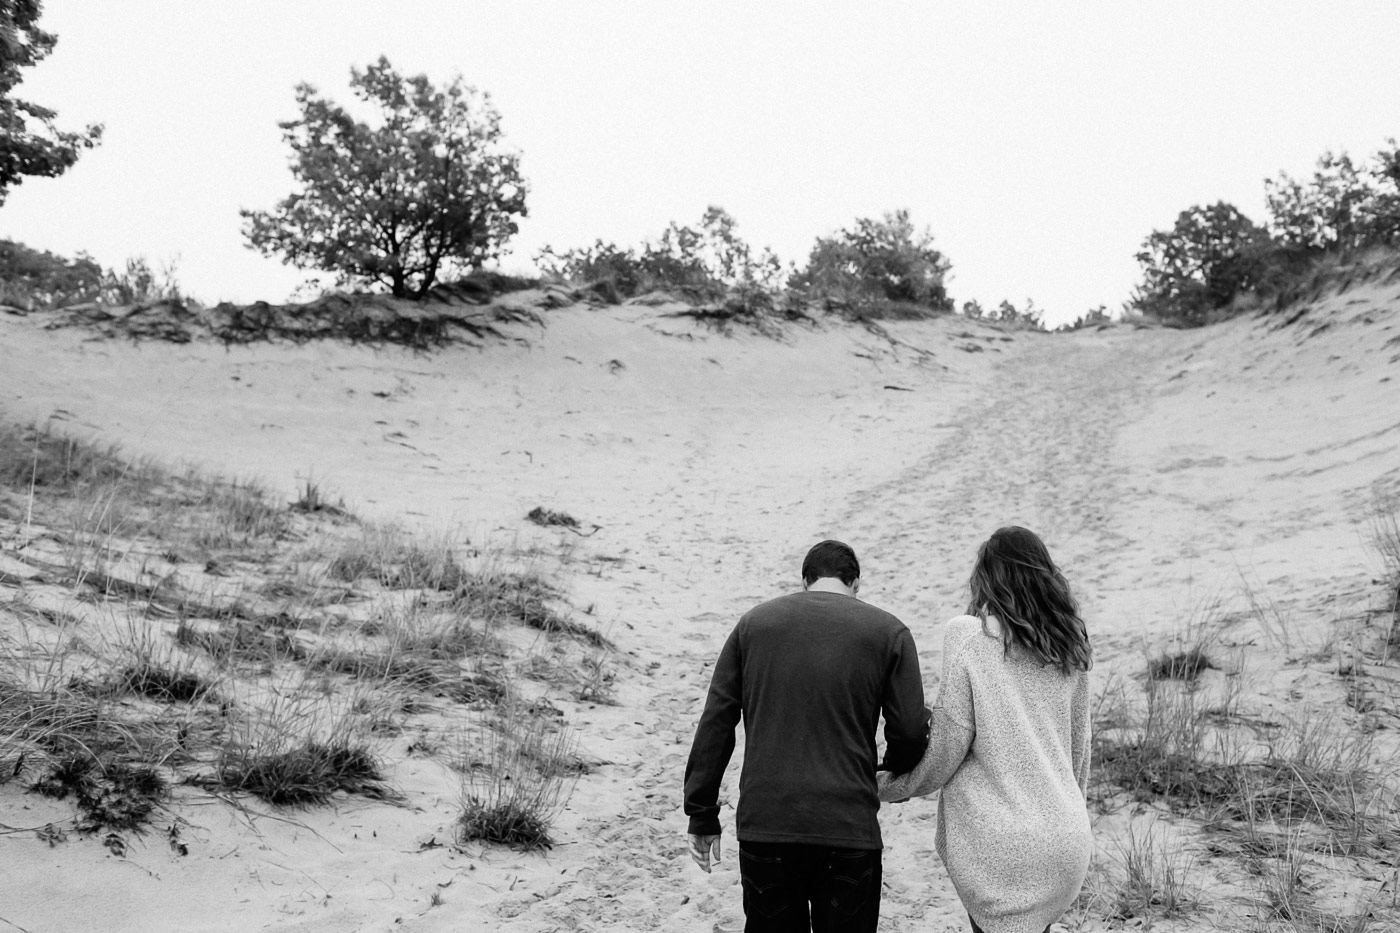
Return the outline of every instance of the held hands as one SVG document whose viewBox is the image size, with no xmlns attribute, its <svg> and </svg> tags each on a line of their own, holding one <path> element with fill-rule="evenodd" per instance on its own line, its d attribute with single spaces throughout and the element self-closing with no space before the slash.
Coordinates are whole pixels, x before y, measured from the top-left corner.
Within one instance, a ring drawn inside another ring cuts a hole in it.
<svg viewBox="0 0 1400 933">
<path fill-rule="evenodd" d="M 721 852 L 720 835 L 700 835 L 688 834 L 690 856 L 705 873 L 711 873 L 711 859 L 719 863 Z"/>
</svg>

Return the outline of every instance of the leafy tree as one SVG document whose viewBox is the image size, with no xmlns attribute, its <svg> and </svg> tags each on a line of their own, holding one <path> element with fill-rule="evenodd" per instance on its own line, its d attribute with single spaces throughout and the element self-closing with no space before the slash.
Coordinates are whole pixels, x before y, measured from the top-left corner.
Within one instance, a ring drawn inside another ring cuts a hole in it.
<svg viewBox="0 0 1400 933">
<path fill-rule="evenodd" d="M 952 264 L 934 246 L 931 232 L 914 228 L 907 209 L 885 214 L 881 220 L 858 218 L 853 228 L 841 230 L 833 237 L 818 239 L 809 256 L 806 267 L 791 277 L 789 287 L 854 303 L 858 309 L 880 302 L 907 303 L 938 311 L 952 311 L 953 303 L 947 294 L 944 282 Z"/>
<path fill-rule="evenodd" d="M 1152 232 L 1136 256 L 1143 270 L 1143 280 L 1130 303 L 1141 310 L 1167 320 L 1194 326 L 1205 323 L 1212 311 L 1227 306 L 1236 296 L 1255 288 L 1265 273 L 1272 244 L 1267 233 L 1226 201 L 1205 207 L 1195 206 L 1179 213 L 1172 230 Z"/>
<path fill-rule="evenodd" d="M 1266 196 L 1274 235 L 1286 246 L 1309 251 L 1323 251 L 1334 247 L 1358 245 L 1364 239 L 1365 215 L 1364 206 L 1370 195 L 1364 172 L 1356 167 L 1349 155 L 1326 152 L 1319 160 L 1312 181 L 1304 182 L 1283 173 L 1276 179 L 1265 180 Z"/>
<path fill-rule="evenodd" d="M 27 177 L 57 177 L 74 164 L 82 150 L 92 148 L 101 140 L 101 125 L 90 125 L 82 132 L 63 132 L 55 127 L 56 111 L 11 96 L 23 79 L 21 70 L 33 66 L 50 54 L 56 43 L 56 36 L 40 29 L 37 24 L 42 8 L 41 0 L 0 0 L 0 206 L 5 202 L 9 189 Z"/>
<path fill-rule="evenodd" d="M 1319 159 L 1312 180 L 1304 182 L 1281 172 L 1279 178 L 1265 181 L 1273 235 L 1286 247 L 1309 253 L 1383 245 L 1400 245 L 1400 150 L 1391 138 L 1389 150 L 1381 149 L 1370 162 L 1356 165 L 1348 154 L 1327 152 Z"/>
<path fill-rule="evenodd" d="M 461 265 L 475 269 L 499 255 L 502 245 L 518 231 L 517 218 L 526 216 L 526 186 L 519 173 L 519 156 L 502 148 L 500 118 L 486 94 L 464 84 L 460 76 L 439 90 L 423 75 L 404 77 L 383 57 L 363 71 L 352 68 L 350 85 L 356 97 L 378 111 L 376 126 L 358 120 L 305 83 L 295 89 L 301 118 L 280 124 L 292 153 L 292 173 L 302 188 L 269 212 L 242 210 L 249 245 L 298 268 L 335 272 L 343 283 L 361 279 L 385 285 L 396 296 L 423 297 L 445 269 Z"/>
</svg>

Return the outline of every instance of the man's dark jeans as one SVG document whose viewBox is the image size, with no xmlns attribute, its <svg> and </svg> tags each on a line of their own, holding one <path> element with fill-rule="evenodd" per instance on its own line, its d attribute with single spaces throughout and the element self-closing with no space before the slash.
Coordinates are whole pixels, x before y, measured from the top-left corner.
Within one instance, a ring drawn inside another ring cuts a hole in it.
<svg viewBox="0 0 1400 933">
<path fill-rule="evenodd" d="M 739 842 L 739 861 L 746 918 L 745 933 L 858 933 L 873 933 L 877 929 L 882 877 L 881 851 L 779 843 Z"/>
</svg>

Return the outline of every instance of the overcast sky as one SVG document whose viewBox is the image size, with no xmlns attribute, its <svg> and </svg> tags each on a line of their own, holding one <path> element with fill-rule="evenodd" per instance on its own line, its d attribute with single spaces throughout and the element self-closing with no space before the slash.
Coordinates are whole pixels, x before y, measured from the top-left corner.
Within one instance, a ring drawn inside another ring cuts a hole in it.
<svg viewBox="0 0 1400 933">
<path fill-rule="evenodd" d="M 109 267 L 141 254 L 158 264 L 176 257 L 184 290 L 206 301 L 283 300 L 307 275 L 245 248 L 238 209 L 271 207 L 293 189 L 278 122 L 296 117 L 293 86 L 306 80 L 334 99 L 349 101 L 348 71 L 385 55 L 401 70 L 443 81 L 457 74 L 492 95 L 530 187 L 529 213 L 503 267 L 523 271 L 541 246 L 584 246 L 598 237 L 634 245 L 674 221 L 694 224 L 709 203 L 729 210 L 747 241 L 801 262 L 814 240 L 860 218 L 907 207 L 954 264 L 950 290 L 956 301 L 1035 300 L 1054 324 L 1102 303 L 1117 309 L 1139 276 L 1133 255 L 1145 236 L 1193 204 L 1228 200 L 1262 223 L 1265 177 L 1306 174 L 1327 148 L 1368 157 L 1400 132 L 1400 2 L 910 2 L 475 2 L 471 0 L 257 0 L 210 4 L 176 0 L 47 0 L 41 24 L 60 38 L 55 54 L 28 73 L 18 95 L 58 110 L 62 127 L 105 122 L 105 140 L 63 178 L 25 180 L 0 210 L 0 235 L 69 255 L 84 250 Z"/>
</svg>

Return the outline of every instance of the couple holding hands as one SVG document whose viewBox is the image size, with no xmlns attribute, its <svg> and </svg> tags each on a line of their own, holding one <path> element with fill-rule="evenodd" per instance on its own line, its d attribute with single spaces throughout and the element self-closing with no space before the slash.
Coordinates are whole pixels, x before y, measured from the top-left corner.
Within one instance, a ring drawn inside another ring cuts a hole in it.
<svg viewBox="0 0 1400 933">
<path fill-rule="evenodd" d="M 908 629 L 894 616 L 857 599 L 861 571 L 854 551 L 842 542 L 824 541 L 811 548 L 802 565 L 803 590 L 759 605 L 742 616 L 719 655 L 686 769 L 684 799 L 691 855 L 705 872 L 720 855 L 719 788 L 742 716 L 745 742 L 736 820 L 746 933 L 869 933 L 877 929 L 882 875 L 879 805 L 941 792 L 934 842 L 976 933 L 1043 933 L 1078 896 L 1093 846 L 1085 799 L 1090 754 L 1089 639 L 1066 580 L 1035 533 L 1015 526 L 999 529 L 980 547 L 971 578 L 969 612 L 947 623 L 938 701 L 926 709 L 916 649 Z M 876 730 L 883 713 L 886 756 L 877 766 Z"/>
</svg>

